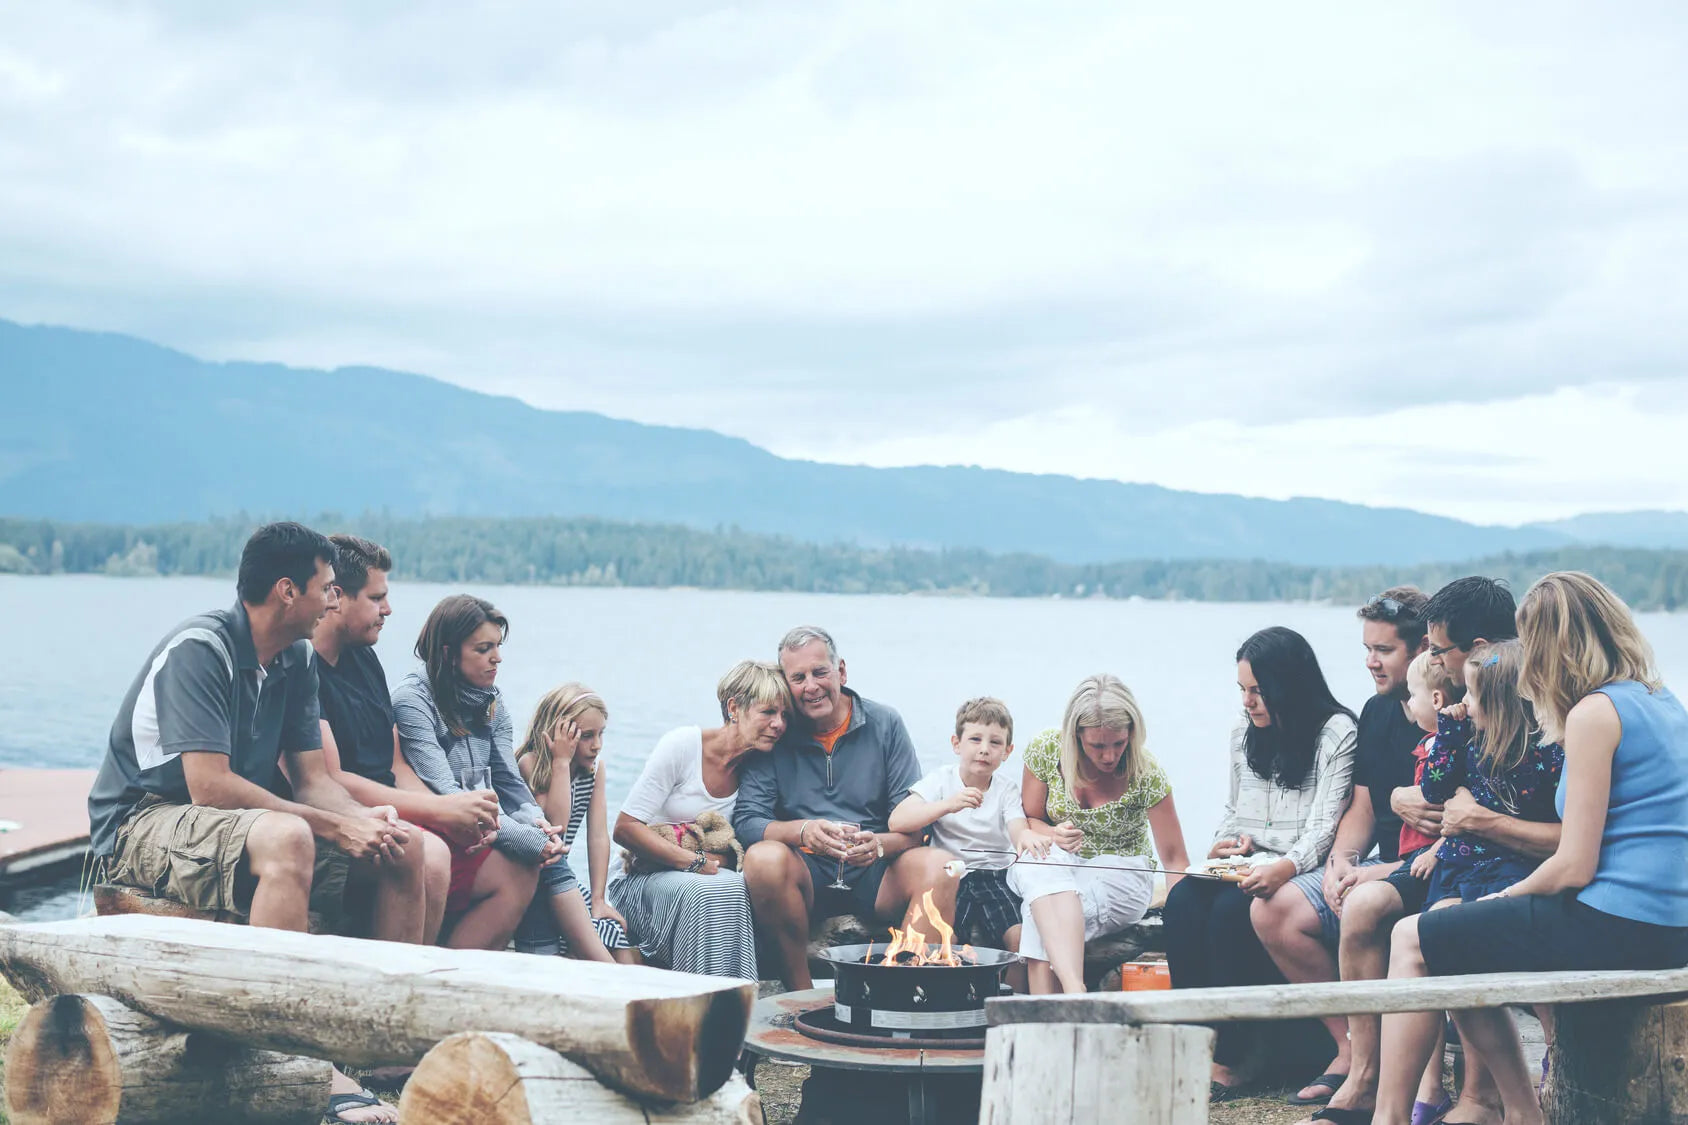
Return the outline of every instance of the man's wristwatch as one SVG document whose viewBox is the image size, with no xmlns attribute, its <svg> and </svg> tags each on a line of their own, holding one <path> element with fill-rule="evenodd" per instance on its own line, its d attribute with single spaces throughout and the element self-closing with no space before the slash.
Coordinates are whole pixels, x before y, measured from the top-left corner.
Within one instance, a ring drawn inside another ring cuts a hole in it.
<svg viewBox="0 0 1688 1125">
<path fill-rule="evenodd" d="M 707 861 L 706 853 L 698 852 L 684 870 L 688 873 L 696 873 L 700 871 Z"/>
</svg>

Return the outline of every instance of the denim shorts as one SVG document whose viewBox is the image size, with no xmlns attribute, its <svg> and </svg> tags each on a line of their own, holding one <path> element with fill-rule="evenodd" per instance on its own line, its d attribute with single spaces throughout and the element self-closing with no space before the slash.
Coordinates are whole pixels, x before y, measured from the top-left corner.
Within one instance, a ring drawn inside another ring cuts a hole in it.
<svg viewBox="0 0 1688 1125">
<path fill-rule="evenodd" d="M 1311 904 L 1319 919 L 1323 944 L 1332 951 L 1338 947 L 1340 936 L 1340 918 L 1328 905 L 1323 895 L 1324 867 L 1320 867 L 1297 876 L 1290 883 L 1298 888 Z M 1364 867 L 1393 862 L 1374 857 L 1361 861 L 1359 866 Z"/>
</svg>

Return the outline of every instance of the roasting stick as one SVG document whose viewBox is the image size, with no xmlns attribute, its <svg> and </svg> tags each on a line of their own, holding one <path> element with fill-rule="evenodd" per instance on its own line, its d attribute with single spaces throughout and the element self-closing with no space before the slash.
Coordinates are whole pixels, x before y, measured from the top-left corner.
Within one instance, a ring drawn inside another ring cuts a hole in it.
<svg viewBox="0 0 1688 1125">
<path fill-rule="evenodd" d="M 1159 867 L 1104 864 L 1090 864 L 1028 859 L 1013 850 L 978 848 L 962 848 L 964 852 L 971 854 L 1012 855 L 1016 857 L 1010 865 L 1021 864 L 1032 866 L 1048 866 L 1102 870 L 1157 873 L 1223 881 L 1236 881 L 1236 877 L 1195 870 L 1173 872 Z M 946 865 L 945 870 L 948 875 L 957 876 L 965 872 L 965 864 L 959 859 Z"/>
</svg>

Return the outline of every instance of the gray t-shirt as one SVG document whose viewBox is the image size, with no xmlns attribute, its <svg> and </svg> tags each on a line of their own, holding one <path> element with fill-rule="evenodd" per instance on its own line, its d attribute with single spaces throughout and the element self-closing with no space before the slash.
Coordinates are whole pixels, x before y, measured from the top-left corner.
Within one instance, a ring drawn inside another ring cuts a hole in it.
<svg viewBox="0 0 1688 1125">
<path fill-rule="evenodd" d="M 118 828 L 147 794 L 176 803 L 191 803 L 179 755 L 186 750 L 227 754 L 232 772 L 272 792 L 287 792 L 277 765 L 281 754 L 321 748 L 317 678 L 307 640 L 285 648 L 267 667 L 259 667 L 246 608 L 238 602 L 233 608 L 196 616 L 175 627 L 154 649 L 127 692 L 110 733 L 108 749 L 88 799 L 94 854 L 111 856 Z"/>
</svg>

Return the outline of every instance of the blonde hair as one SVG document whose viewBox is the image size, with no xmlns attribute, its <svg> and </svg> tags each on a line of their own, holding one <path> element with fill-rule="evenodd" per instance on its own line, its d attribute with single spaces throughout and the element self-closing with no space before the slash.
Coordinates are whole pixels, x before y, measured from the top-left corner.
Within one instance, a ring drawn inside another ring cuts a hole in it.
<svg viewBox="0 0 1688 1125">
<path fill-rule="evenodd" d="M 544 794 L 549 788 L 552 778 L 552 756 L 546 746 L 545 737 L 561 723 L 576 721 L 587 711 L 594 710 L 608 720 L 607 708 L 601 696 L 579 683 L 569 682 L 549 691 L 540 700 L 530 721 L 523 741 L 517 753 L 517 759 L 532 756 L 534 761 L 529 787 L 537 795 Z"/>
<path fill-rule="evenodd" d="M 1127 790 L 1131 788 L 1143 774 L 1145 733 L 1141 711 L 1132 693 L 1121 680 L 1113 675 L 1103 673 L 1087 677 L 1077 685 L 1067 704 L 1061 729 L 1060 752 L 1061 773 L 1070 793 L 1078 786 L 1078 765 L 1082 752 L 1079 733 L 1086 728 L 1129 730 L 1127 749 L 1115 771 L 1124 775 Z"/>
<path fill-rule="evenodd" d="M 955 735 L 959 738 L 966 723 L 1001 726 L 1005 729 L 1009 744 L 1013 739 L 1013 719 L 1006 704 L 995 697 L 978 697 L 965 701 L 957 711 L 955 725 Z"/>
<path fill-rule="evenodd" d="M 779 666 L 769 662 L 746 659 L 733 666 L 718 682 L 717 695 L 723 721 L 729 720 L 729 703 L 735 704 L 740 708 L 754 704 L 777 704 L 787 711 L 794 709 L 788 684 Z"/>
<path fill-rule="evenodd" d="M 1524 646 L 1516 640 L 1474 644 L 1465 666 L 1467 698 L 1476 697 L 1484 724 L 1478 734 L 1479 764 L 1491 778 L 1498 778 L 1515 768 L 1523 761 L 1535 736 L 1536 719 L 1530 704 L 1520 693 Z"/>
<path fill-rule="evenodd" d="M 1458 701 L 1464 695 L 1441 660 L 1426 649 L 1417 654 L 1410 663 L 1408 669 L 1409 676 L 1415 674 L 1424 682 L 1428 691 L 1442 693 L 1445 705 Z"/>
<path fill-rule="evenodd" d="M 1545 736 L 1560 742 L 1569 711 L 1583 698 L 1602 686 L 1633 679 L 1655 692 L 1661 686 L 1651 646 L 1639 630 L 1627 605 L 1602 583 L 1583 572 L 1563 571 L 1546 574 L 1529 589 L 1516 615 L 1523 651 L 1522 692 L 1532 701 Z"/>
</svg>

